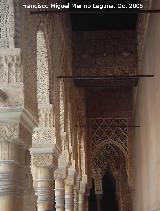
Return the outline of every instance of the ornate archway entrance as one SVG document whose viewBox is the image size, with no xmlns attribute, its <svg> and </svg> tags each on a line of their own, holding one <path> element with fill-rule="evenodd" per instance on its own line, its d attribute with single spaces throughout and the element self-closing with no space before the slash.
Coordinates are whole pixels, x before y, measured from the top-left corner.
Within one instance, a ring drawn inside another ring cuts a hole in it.
<svg viewBox="0 0 160 211">
<path fill-rule="evenodd" d="M 90 122 L 91 129 L 90 130 L 91 138 L 91 142 L 90 149 L 92 149 L 92 176 L 94 180 L 95 184 L 95 192 L 97 204 L 97 211 L 103 211 L 107 210 L 112 211 L 125 211 L 132 210 L 131 205 L 132 200 L 130 196 L 129 178 L 128 167 L 128 131 L 126 126 L 127 124 L 127 119 L 116 119 L 106 118 L 100 119 L 91 119 Z"/>
</svg>

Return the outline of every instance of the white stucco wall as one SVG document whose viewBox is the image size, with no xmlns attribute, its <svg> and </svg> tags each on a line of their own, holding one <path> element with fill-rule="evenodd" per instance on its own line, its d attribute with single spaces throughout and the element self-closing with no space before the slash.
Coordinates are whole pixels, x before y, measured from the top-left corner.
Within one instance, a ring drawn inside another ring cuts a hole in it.
<svg viewBox="0 0 160 211">
<path fill-rule="evenodd" d="M 160 210 L 160 14 L 151 14 L 150 16 L 148 30 L 146 39 L 142 69 L 142 74 L 153 74 L 156 76 L 153 78 L 145 78 L 140 80 L 139 83 L 136 102 L 136 124 L 142 126 L 136 130 L 135 137 L 135 163 L 136 175 L 135 182 L 136 180 L 135 201 L 135 211 L 151 211 Z M 152 9 L 160 9 L 160 0 L 153 0 Z"/>
</svg>

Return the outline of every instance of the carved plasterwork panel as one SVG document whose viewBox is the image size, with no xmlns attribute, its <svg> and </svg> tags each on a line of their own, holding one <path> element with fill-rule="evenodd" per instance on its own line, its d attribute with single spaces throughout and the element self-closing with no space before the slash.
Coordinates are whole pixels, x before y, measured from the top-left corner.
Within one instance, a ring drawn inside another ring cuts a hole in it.
<svg viewBox="0 0 160 211">
<path fill-rule="evenodd" d="M 121 167 L 122 163 L 124 159 L 124 155 L 123 154 L 117 147 L 117 146 L 109 144 L 110 145 L 106 145 L 100 148 L 99 149 L 96 154 L 92 159 L 92 164 L 94 168 L 101 168 L 102 172 L 102 176 L 105 171 L 105 170 L 109 168 L 109 169 L 113 169 L 119 171 Z"/>
<path fill-rule="evenodd" d="M 118 144 L 125 150 L 123 151 L 128 152 L 128 130 L 126 126 L 128 123 L 127 119 L 122 119 L 104 118 L 97 118 L 93 119 L 89 119 L 90 130 L 91 144 L 92 151 L 94 151 L 97 146 L 103 142 L 109 143 L 111 142 L 115 142 L 113 143 Z"/>
<path fill-rule="evenodd" d="M 64 106 L 65 101 L 64 96 L 65 98 L 64 91 L 64 83 L 61 79 L 60 84 L 60 129 L 63 133 L 65 129 L 64 130 L 65 126 L 65 121 Z"/>
<path fill-rule="evenodd" d="M 14 15 L 13 0 L 1 0 L 0 3 L 0 48 L 6 48 L 13 47 L 14 28 Z"/>
<path fill-rule="evenodd" d="M 95 169 L 101 169 L 101 172 L 102 176 L 105 174 L 106 170 L 111 170 L 113 174 L 116 174 L 116 172 L 120 172 L 123 168 L 127 170 L 128 166 L 127 164 L 128 162 L 128 129 L 127 127 L 128 123 L 128 119 L 126 118 L 92 118 L 88 119 L 89 123 L 90 133 L 90 145 L 92 160 L 92 168 Z"/>
<path fill-rule="evenodd" d="M 91 75 L 104 75 L 113 74 L 118 75 L 133 74 L 137 74 L 137 48 L 136 35 L 135 31 L 122 31 L 124 32 L 116 31 L 99 31 L 97 32 L 74 32 L 73 35 L 73 73 L 76 75 L 80 75 L 84 76 Z"/>
<path fill-rule="evenodd" d="M 33 144 L 38 144 L 42 145 L 49 144 L 54 144 L 54 133 L 53 129 L 49 128 L 44 128 L 43 130 L 40 128 L 35 128 L 33 132 L 32 138 Z"/>
<path fill-rule="evenodd" d="M 42 31 L 38 31 L 37 36 L 37 91 L 38 103 L 49 103 L 49 79 L 48 62 L 47 48 L 46 44 L 44 34 Z"/>
</svg>

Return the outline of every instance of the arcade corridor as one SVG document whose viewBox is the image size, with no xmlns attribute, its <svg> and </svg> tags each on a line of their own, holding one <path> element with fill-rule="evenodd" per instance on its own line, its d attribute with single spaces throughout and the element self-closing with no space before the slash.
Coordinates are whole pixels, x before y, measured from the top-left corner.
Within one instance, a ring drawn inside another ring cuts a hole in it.
<svg viewBox="0 0 160 211">
<path fill-rule="evenodd" d="M 120 11 L 115 8 L 110 10 L 97 11 L 97 6 L 91 9 L 93 1 L 79 0 L 71 0 L 65 5 L 67 1 L 41 0 L 0 0 L 0 211 L 105 211 L 160 211 L 160 205 L 160 109 L 160 12 L 160 0 L 121 0 L 124 5 L 128 4 L 137 7 L 131 12 Z M 65 10 L 49 8 L 52 4 L 64 8 L 71 5 L 73 10 Z M 106 4 L 106 0 L 96 0 L 97 4 Z M 83 4 L 84 8 L 76 9 L 75 4 Z M 110 0 L 118 5 L 120 0 Z M 139 4 L 144 10 L 137 9 Z"/>
</svg>

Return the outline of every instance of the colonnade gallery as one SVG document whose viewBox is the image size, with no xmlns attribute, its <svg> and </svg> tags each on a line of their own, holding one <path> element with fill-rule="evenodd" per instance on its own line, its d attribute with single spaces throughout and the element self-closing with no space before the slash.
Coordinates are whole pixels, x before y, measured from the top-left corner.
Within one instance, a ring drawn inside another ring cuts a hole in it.
<svg viewBox="0 0 160 211">
<path fill-rule="evenodd" d="M 160 211 L 160 123 L 159 109 L 160 105 L 160 49 L 159 45 L 160 35 L 160 0 L 122 0 L 87 2 L 83 0 L 58 1 L 50 0 L 0 0 L 0 211 L 131 211 Z M 130 10 L 126 5 L 130 5 Z"/>
</svg>

